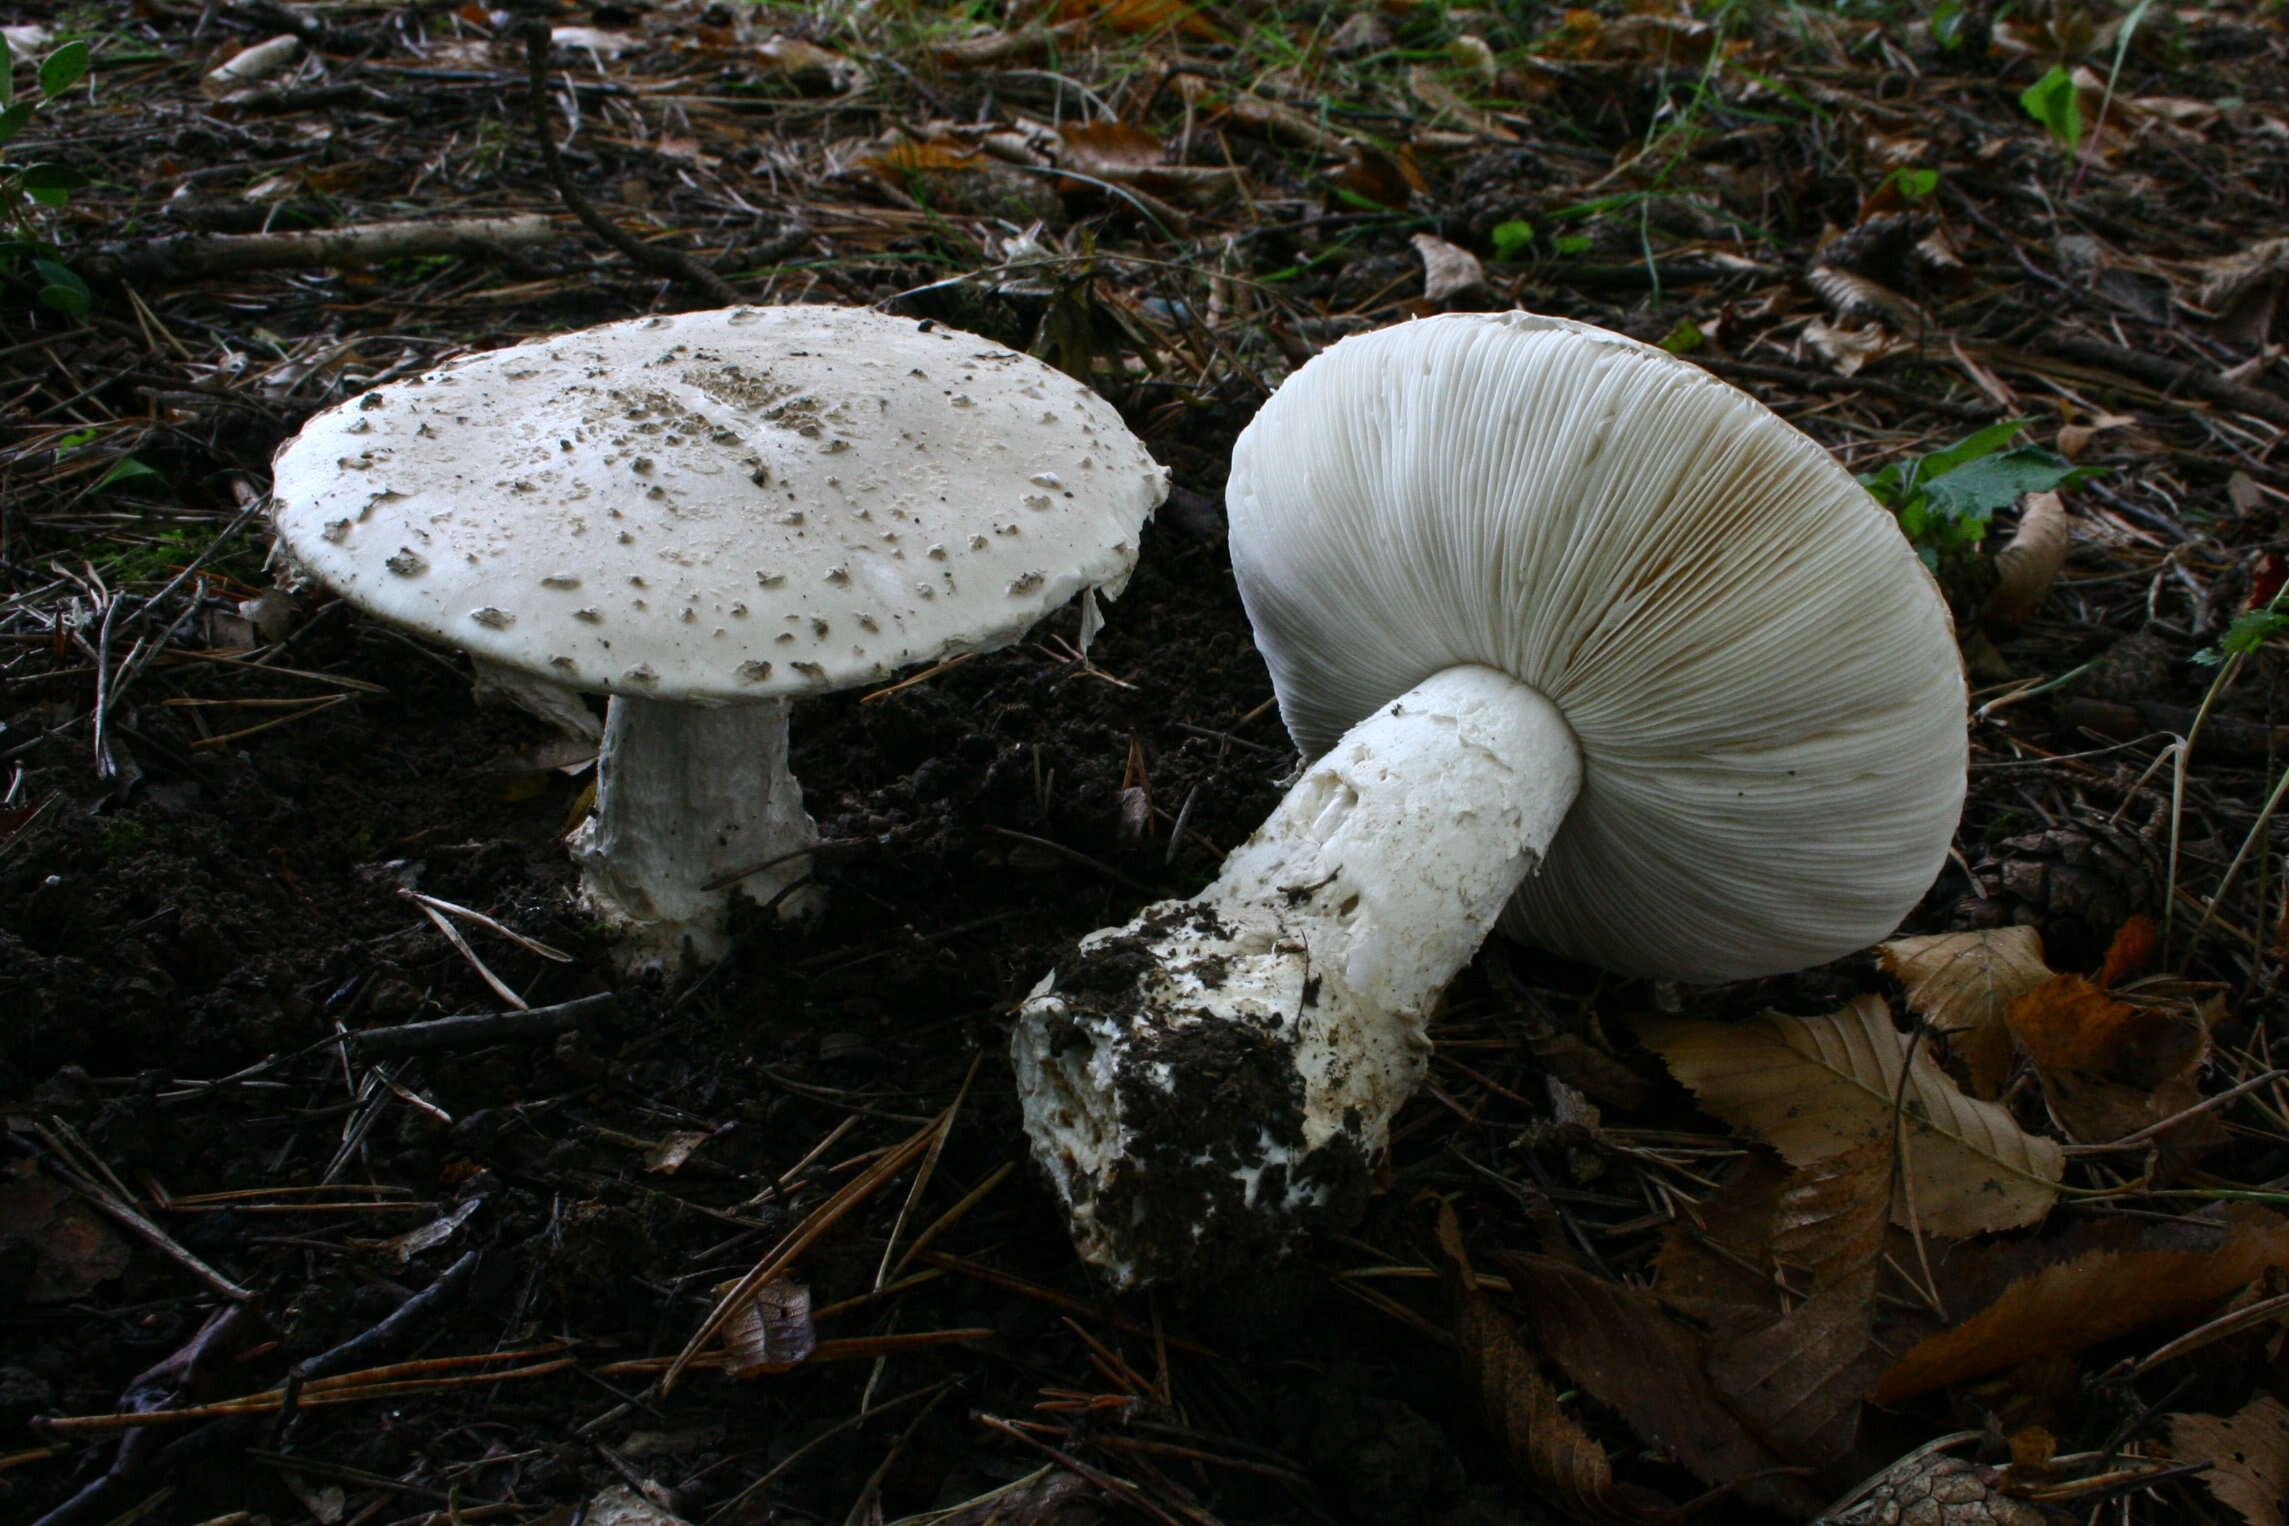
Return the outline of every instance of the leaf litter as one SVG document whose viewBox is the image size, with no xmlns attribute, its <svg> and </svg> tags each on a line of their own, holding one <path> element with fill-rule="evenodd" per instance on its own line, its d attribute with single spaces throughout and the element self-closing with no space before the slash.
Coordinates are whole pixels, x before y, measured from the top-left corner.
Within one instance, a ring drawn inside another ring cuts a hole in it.
<svg viewBox="0 0 2289 1526">
<path fill-rule="evenodd" d="M 482 7 L 231 3 L 9 27 L 11 171 L 0 171 L 0 485 L 0 1095 L 9 1123 L 0 1255 L 0 1496 L 29 1518 L 564 1519 L 583 1507 L 674 1519 L 1477 1521 L 1526 1517 L 2032 1521 L 2044 1511 L 2279 1520 L 2283 909 L 2274 817 L 2281 773 L 2283 432 L 2289 47 L 2270 8 L 1581 6 L 1575 10 L 1104 3 L 558 6 L 543 81 L 579 213 L 541 171 L 516 16 Z M 1956 608 L 1974 689 L 1972 793 L 1957 861 L 1883 956 L 1729 991 L 1661 991 L 1494 949 L 1450 993 L 1430 1092 L 1401 1119 L 1378 1211 L 1245 1286 L 1111 1300 L 1082 1277 L 1015 1148 L 997 1025 L 1065 939 L 1119 918 L 1140 881 L 1182 894 L 1261 819 L 1289 759 L 1223 563 L 1215 499 L 1231 437 L 1280 375 L 1342 333 L 1436 311 L 1519 304 L 1621 328 L 1758 392 L 1891 496 Z M 812 942 L 763 924 L 699 987 L 609 996 L 606 950 L 566 907 L 557 836 L 585 807 L 545 727 L 471 702 L 464 673 L 331 605 L 283 607 L 254 527 L 268 454 L 312 410 L 474 347 L 707 301 L 695 269 L 751 300 L 877 303 L 1047 355 L 1107 393 L 1177 475 L 1134 585 L 1082 660 L 1065 631 L 821 711 L 795 739 L 829 841 L 837 914 Z M 506 938 L 481 949 L 419 909 L 435 903 Z"/>
</svg>

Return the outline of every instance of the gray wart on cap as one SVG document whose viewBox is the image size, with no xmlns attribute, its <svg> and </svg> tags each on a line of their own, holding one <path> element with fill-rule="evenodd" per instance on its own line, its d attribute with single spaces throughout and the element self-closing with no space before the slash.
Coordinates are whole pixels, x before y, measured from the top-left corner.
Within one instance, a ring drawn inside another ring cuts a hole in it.
<svg viewBox="0 0 2289 1526">
<path fill-rule="evenodd" d="M 962 331 L 860 309 L 792 305 L 640 318 L 466 357 L 414 379 L 387 384 L 313 418 L 275 460 L 274 517 L 279 540 L 297 566 L 367 611 L 483 660 L 573 690 L 611 694 L 596 815 L 579 846 L 587 903 L 622 928 L 630 961 L 721 949 L 726 875 L 750 895 L 767 902 L 801 879 L 815 834 L 785 767 L 785 700 L 872 682 L 908 666 L 1007 644 L 1078 593 L 1118 594 L 1134 564 L 1139 527 L 1165 494 L 1167 477 L 1103 399 L 1047 364 Z"/>
</svg>

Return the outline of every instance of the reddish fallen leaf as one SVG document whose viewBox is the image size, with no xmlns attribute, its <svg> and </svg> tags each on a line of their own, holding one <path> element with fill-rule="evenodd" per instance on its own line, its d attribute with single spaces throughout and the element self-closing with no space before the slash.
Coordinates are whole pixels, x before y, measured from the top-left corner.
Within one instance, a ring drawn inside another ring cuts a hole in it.
<svg viewBox="0 0 2289 1526">
<path fill-rule="evenodd" d="M 2054 1114 L 2078 1143 L 2101 1143 L 2120 1138 L 2188 1109 L 2199 1100 L 2198 1073 L 2208 1053 L 2208 1024 L 2195 1009 L 2172 1005 L 2136 1005 L 2116 1000 L 2084 977 L 2061 974 L 2012 1002 L 2009 1017 L 2012 1034 L 2034 1064 Z M 2195 1151 L 2203 1136 L 2191 1135 L 2174 1143 L 2181 1158 Z"/>
<path fill-rule="evenodd" d="M 2289 1407 L 2270 1397 L 2260 1397 L 2228 1417 L 2183 1412 L 2169 1417 L 2170 1455 L 2182 1462 L 2203 1462 L 2211 1465 L 2200 1478 L 2217 1500 L 2240 1515 L 2251 1526 L 2285 1526 L 2284 1500 L 2289 1498 Z"/>
<path fill-rule="evenodd" d="M 1802 1480 L 1787 1472 L 1788 1461 L 1769 1449 L 1724 1403 L 1704 1369 L 1706 1354 L 1701 1337 L 1671 1317 L 1647 1289 L 1608 1282 L 1568 1263 L 1542 1256 L 1503 1254 L 1494 1258 L 1512 1285 L 1517 1306 L 1533 1343 L 1586 1391 L 1619 1414 L 1644 1441 L 1668 1452 L 1707 1483 L 1737 1486 L 1744 1499 L 1796 1515 L 1810 1514 L 1819 1504 Z"/>
<path fill-rule="evenodd" d="M 2123 923 L 2112 940 L 2095 983 L 2102 988 L 2111 988 L 2141 973 L 2149 967 L 2160 950 L 2159 930 L 2151 917 L 2143 913 L 2136 913 Z"/>
<path fill-rule="evenodd" d="M 2083 976 L 2061 973 L 2012 1000 L 2008 1013 L 2011 1030 L 2021 1048 L 2042 1071 L 2097 1071 L 2107 1068 L 2138 1015 L 2137 1009 L 2111 997 Z"/>
<path fill-rule="evenodd" d="M 2289 1221 L 2260 1209 L 2231 1214 L 2223 1243 L 2213 1250 L 2098 1251 L 2044 1269 L 2010 1285 L 1994 1303 L 1962 1323 L 1922 1341 L 1879 1379 L 1870 1395 L 1872 1402 L 1892 1405 L 1955 1383 L 1999 1372 L 2046 1353 L 2079 1351 L 2148 1325 L 2186 1324 L 2235 1294 L 2270 1266 L 2289 1265 Z"/>
<path fill-rule="evenodd" d="M 1482 1416 L 1513 1469 L 1531 1485 L 1547 1490 L 1564 1513 L 1591 1526 L 1645 1526 L 1674 1517 L 1668 1503 L 1646 1491 L 1617 1486 L 1604 1450 L 1563 1406 L 1514 1326 L 1476 1284 L 1452 1207 L 1441 1201 L 1434 1232 L 1456 1343 Z"/>
</svg>

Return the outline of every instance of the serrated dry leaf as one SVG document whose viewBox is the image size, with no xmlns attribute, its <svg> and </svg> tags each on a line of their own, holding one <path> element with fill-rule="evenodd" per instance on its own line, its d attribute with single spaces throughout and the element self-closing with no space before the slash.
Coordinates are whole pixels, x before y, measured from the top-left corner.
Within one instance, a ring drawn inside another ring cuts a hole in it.
<svg viewBox="0 0 2289 1526">
<path fill-rule="evenodd" d="M 2211 1466 L 2200 1478 L 2219 1502 L 2238 1513 L 2251 1526 L 2285 1526 L 2284 1500 L 2289 1498 L 2289 1407 L 2267 1395 L 2247 1404 L 2229 1418 L 2191 1412 L 2170 1415 L 2170 1453 L 2178 1462 L 2209 1462 Z"/>
<path fill-rule="evenodd" d="M 1847 1452 L 1856 1439 L 1863 1394 L 1883 1359 L 1870 1345 L 1872 1300 L 1890 1209 L 1893 1154 L 1888 1139 L 1809 1164 L 1783 1184 L 1773 1212 L 1772 1261 L 1792 1273 L 1790 1284 L 1812 1295 L 1760 1330 L 1710 1340 L 1709 1375 L 1728 1406 L 1781 1455 L 1806 1462 L 1824 1461 Z"/>
<path fill-rule="evenodd" d="M 1623 1490 L 1612 1478 L 1610 1461 L 1601 1447 L 1566 1409 L 1511 1323 L 1476 1284 L 1451 1205 L 1440 1202 L 1434 1236 L 1456 1344 L 1483 1418 L 1512 1466 L 1528 1483 L 1546 1490 L 1567 1514 L 1592 1526 L 1650 1526 L 1674 1515 L 1667 1503 L 1643 1490 Z"/>
<path fill-rule="evenodd" d="M 1880 946 L 1881 966 L 1904 986 L 1909 1007 L 1943 1036 L 1950 1050 L 1967 1068 L 1972 1096 L 1991 1099 L 1999 1094 L 2008 1075 L 2013 1050 L 2006 1018 L 2010 1002 L 2048 979 L 2053 973 L 2044 961 L 2040 933 L 2031 927 L 2014 927 L 1896 939 Z"/>
<path fill-rule="evenodd" d="M 1785 1463 L 1727 1407 L 1704 1371 L 1705 1352 L 1698 1334 L 1664 1314 L 1658 1301 L 1645 1289 L 1608 1282 L 1568 1263 L 1541 1256 L 1501 1254 L 1492 1258 L 1512 1284 L 1516 1306 L 1534 1343 L 1587 1392 L 1621 1415 L 1644 1441 L 1668 1451 L 1707 1483 L 1738 1485 L 1745 1499 L 1795 1515 L 1808 1514 L 1816 1504 L 1799 1479 L 1774 1471 Z"/>
<path fill-rule="evenodd" d="M 2231 1216 L 2225 1241 L 2213 1251 L 2163 1250 L 2092 1252 L 2014 1282 L 1988 1307 L 1962 1323 L 1922 1341 L 1879 1379 L 1870 1395 L 1872 1402 L 1891 1405 L 1958 1382 L 2005 1370 L 2040 1355 L 2079 1351 L 2149 1324 L 2186 1324 L 2235 1294 L 2270 1266 L 2289 1265 L 2289 1223 L 2270 1213 L 2254 1210 Z"/>
<path fill-rule="evenodd" d="M 1714 1114 L 1755 1133 L 1798 1167 L 1904 1131 L 1914 1219 L 1927 1233 L 1957 1237 L 2032 1224 L 2043 1217 L 2054 1198 L 2065 1158 L 2057 1142 L 2027 1133 L 1997 1104 L 1966 1097 L 1919 1046 L 1909 1063 L 1911 1040 L 1893 1028 L 1882 1000 L 1863 996 L 1834 1014 L 1806 1019 L 1770 1011 L 1743 1025 L 1660 1019 L 1639 1025 L 1640 1035 Z M 1905 1119 L 1894 1119 L 1905 1073 Z"/>
<path fill-rule="evenodd" d="M 2028 493 L 2016 531 L 1995 557 L 1997 581 L 1983 612 L 1991 619 L 2017 623 L 2032 616 L 2065 565 L 2070 539 L 2070 518 L 2062 497 L 2054 491 Z"/>
</svg>

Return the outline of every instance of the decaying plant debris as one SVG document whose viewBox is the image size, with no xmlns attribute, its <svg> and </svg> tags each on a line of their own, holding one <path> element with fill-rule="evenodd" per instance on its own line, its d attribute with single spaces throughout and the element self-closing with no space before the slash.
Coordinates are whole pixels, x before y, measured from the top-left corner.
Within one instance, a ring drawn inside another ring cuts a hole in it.
<svg viewBox="0 0 2289 1526">
<path fill-rule="evenodd" d="M 2289 31 L 2270 5 L 1524 6 L 1112 3 L 530 6 L 140 2 L 8 23 L 18 111 L 1 205 L 0 346 L 0 1514 L 25 1520 L 1235 1522 L 1743 1519 L 2280 1520 L 2289 1281 L 2289 1098 L 2276 1057 L 2289 935 L 2273 805 L 2288 757 L 2282 654 Z M 1972 798 L 1950 869 L 1892 944 L 1808 975 L 1703 991 L 1625 983 L 1513 947 L 1490 948 L 1448 994 L 1429 1091 L 1398 1118 L 1367 1221 L 1226 1284 L 1116 1298 L 1087 1281 L 1025 1156 L 1003 1052 L 1010 1007 L 1080 934 L 1196 889 L 1272 804 L 1291 758 L 1231 585 L 1216 506 L 1232 438 L 1278 378 L 1339 335 L 1441 309 L 1516 304 L 1661 342 L 1774 404 L 1912 516 L 1952 598 L 1972 672 Z M 876 305 L 1024 347 L 1094 384 L 1175 474 L 1131 587 L 1092 642 L 1069 611 L 1019 645 L 816 705 L 795 727 L 831 910 L 813 933 L 749 916 L 727 961 L 693 985 L 616 984 L 607 940 L 571 912 L 561 837 L 585 811 L 587 744 L 473 697 L 454 661 L 267 576 L 260 514 L 271 450 L 318 409 L 471 348 L 724 299 Z M 1952 480 L 1906 468 L 2014 420 Z M 86 27 L 93 71 L 40 68 Z"/>
</svg>

